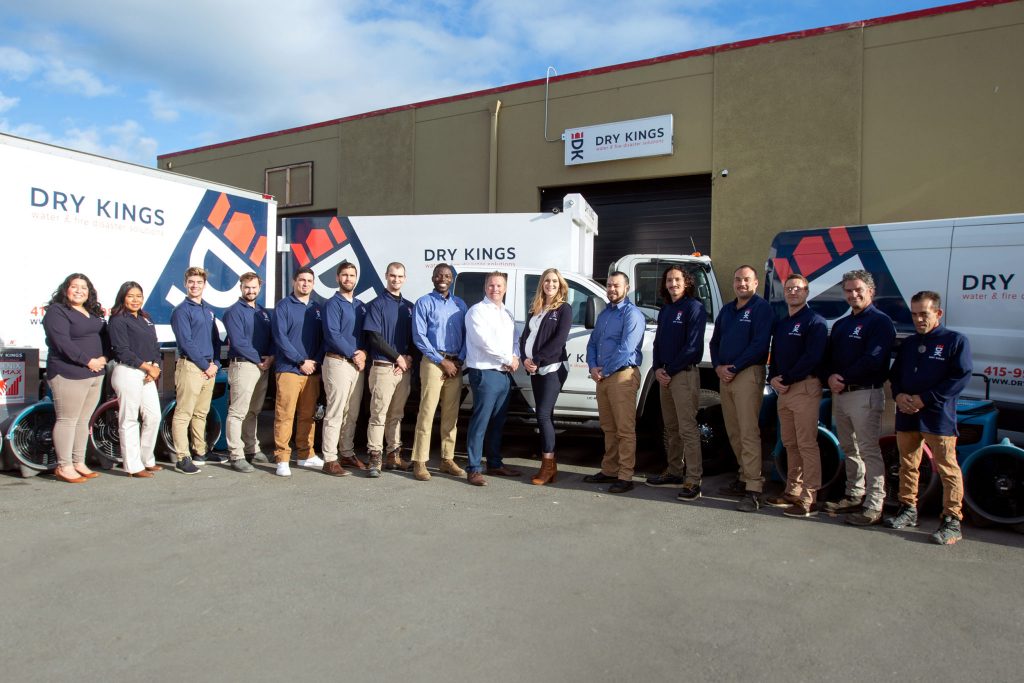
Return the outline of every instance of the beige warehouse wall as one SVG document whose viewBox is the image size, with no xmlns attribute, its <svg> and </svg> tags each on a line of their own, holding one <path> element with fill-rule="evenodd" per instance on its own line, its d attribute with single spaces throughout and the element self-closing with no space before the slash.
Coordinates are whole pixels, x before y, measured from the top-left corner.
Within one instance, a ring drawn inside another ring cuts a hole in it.
<svg viewBox="0 0 1024 683">
<path fill-rule="evenodd" d="M 1015 3 L 919 21 L 875 27 L 866 32 L 864 67 L 865 74 L 862 220 L 867 223 L 1024 211 L 1024 3 Z"/>
<path fill-rule="evenodd" d="M 414 197 L 415 180 L 414 167 L 415 111 L 408 110 L 344 122 L 338 126 L 338 162 L 333 174 L 323 181 L 329 185 L 334 181 L 333 207 L 345 215 L 407 214 L 416 212 Z"/>
<path fill-rule="evenodd" d="M 780 230 L 857 221 L 859 216 L 861 71 L 863 50 L 861 31 L 853 30 L 720 53 L 715 57 L 712 222 L 712 253 L 723 292 L 731 292 L 731 275 L 735 267 L 746 262 L 762 270 L 771 238 Z M 721 169 L 729 169 L 728 178 L 720 176 Z"/>
</svg>

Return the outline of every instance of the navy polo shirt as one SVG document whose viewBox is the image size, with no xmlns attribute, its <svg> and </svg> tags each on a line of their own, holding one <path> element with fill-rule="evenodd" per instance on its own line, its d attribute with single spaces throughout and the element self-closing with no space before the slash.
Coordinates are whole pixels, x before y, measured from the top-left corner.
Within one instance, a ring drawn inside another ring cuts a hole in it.
<svg viewBox="0 0 1024 683">
<path fill-rule="evenodd" d="M 338 354 L 351 360 L 356 352 L 364 347 L 363 340 L 363 322 L 366 306 L 362 301 L 354 298 L 350 301 L 339 293 L 336 294 L 325 302 L 323 309 L 324 316 L 323 323 L 324 347 L 326 353 Z"/>
<path fill-rule="evenodd" d="M 171 320 L 171 326 L 178 346 L 179 356 L 192 362 L 203 371 L 207 370 L 211 362 L 220 368 L 220 359 L 221 341 L 216 328 L 214 309 L 206 301 L 196 302 L 186 299 L 173 309 Z"/>
<path fill-rule="evenodd" d="M 926 334 L 913 334 L 902 341 L 890 373 L 893 397 L 902 394 L 919 395 L 925 407 L 916 414 L 906 415 L 897 410 L 895 426 L 897 431 L 917 431 L 946 436 L 957 435 L 956 416 L 956 401 L 969 382 L 973 368 L 969 343 L 965 335 L 940 326 Z"/>
<path fill-rule="evenodd" d="M 723 365 L 729 368 L 731 372 L 737 373 L 753 365 L 763 365 L 767 363 L 774 319 L 770 304 L 755 293 L 741 309 L 735 300 L 722 308 L 715 322 L 713 333 L 709 345 L 712 365 L 716 367 Z"/>
<path fill-rule="evenodd" d="M 143 363 L 160 363 L 161 357 L 156 329 L 153 322 L 140 314 L 136 316 L 126 311 L 110 317 L 108 329 L 111 342 L 113 359 L 122 364 L 139 369 Z"/>
<path fill-rule="evenodd" d="M 272 320 L 273 340 L 276 349 L 275 362 L 275 372 L 286 372 L 294 374 L 302 374 L 298 367 L 306 360 L 312 360 L 318 363 L 322 362 L 324 354 L 322 338 L 322 310 L 319 304 L 315 302 L 304 303 L 293 294 L 278 302 Z"/>
<path fill-rule="evenodd" d="M 412 346 L 412 333 L 413 303 L 398 295 L 397 297 L 385 291 L 368 304 L 362 328 L 366 334 L 376 333 L 388 344 L 397 355 L 410 355 Z M 372 352 L 372 360 L 396 361 L 374 345 Z"/>
<path fill-rule="evenodd" d="M 655 369 L 664 369 L 668 374 L 673 376 L 685 369 L 699 364 L 703 357 L 704 347 L 704 336 L 707 317 L 705 308 L 700 301 L 692 297 L 685 296 L 674 302 L 664 304 L 659 311 L 657 329 L 653 346 L 653 363 Z"/>
<path fill-rule="evenodd" d="M 822 375 L 840 374 L 845 385 L 882 386 L 887 378 L 892 348 L 895 340 L 895 329 L 890 318 L 873 305 L 869 305 L 862 312 L 844 317 L 835 322 L 830 334 L 827 368 Z"/>
<path fill-rule="evenodd" d="M 261 363 L 264 356 L 271 356 L 275 355 L 272 331 L 272 318 L 271 313 L 258 304 L 252 306 L 240 299 L 225 311 L 223 319 L 226 329 L 229 346 L 229 357 L 247 360 L 255 364 Z"/>
<path fill-rule="evenodd" d="M 776 322 L 773 328 L 773 336 L 769 374 L 770 379 L 781 375 L 783 384 L 790 385 L 808 378 L 818 376 L 825 355 L 828 332 L 825 320 L 805 304 L 799 311 Z"/>
<path fill-rule="evenodd" d="M 102 317 L 83 314 L 74 308 L 58 303 L 48 305 L 42 323 L 45 331 L 48 350 L 46 375 L 49 380 L 59 376 L 71 379 L 86 379 L 100 375 L 87 368 L 87 364 L 92 359 L 106 356 L 108 345 L 106 321 Z"/>
</svg>

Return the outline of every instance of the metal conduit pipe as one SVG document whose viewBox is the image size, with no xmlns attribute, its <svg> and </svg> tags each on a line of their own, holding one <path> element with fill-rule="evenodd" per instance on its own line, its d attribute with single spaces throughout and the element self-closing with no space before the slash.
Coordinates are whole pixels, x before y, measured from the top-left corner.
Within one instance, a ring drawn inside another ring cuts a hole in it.
<svg viewBox="0 0 1024 683">
<path fill-rule="evenodd" d="M 499 115 L 502 104 L 500 100 L 495 100 L 489 107 L 491 119 L 490 140 L 489 176 L 488 193 L 488 213 L 495 213 L 497 209 L 497 179 L 498 129 Z"/>
</svg>

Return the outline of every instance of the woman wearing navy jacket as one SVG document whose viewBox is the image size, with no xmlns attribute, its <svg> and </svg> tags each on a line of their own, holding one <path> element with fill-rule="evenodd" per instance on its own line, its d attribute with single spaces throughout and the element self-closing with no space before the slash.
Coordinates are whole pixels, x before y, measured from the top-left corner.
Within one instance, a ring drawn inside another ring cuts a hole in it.
<svg viewBox="0 0 1024 683">
<path fill-rule="evenodd" d="M 54 475 L 58 480 L 70 483 L 82 483 L 98 475 L 84 463 L 89 433 L 89 419 L 98 402 L 102 386 L 108 346 L 106 323 L 92 283 L 83 273 L 73 273 L 67 277 L 52 295 L 42 321 L 45 332 L 48 351 L 46 375 L 53 397 L 56 419 L 53 431 L 53 441 L 58 461 Z"/>
<path fill-rule="evenodd" d="M 155 327 L 147 313 L 142 309 L 143 289 L 137 282 L 129 281 L 120 286 L 108 325 L 115 365 L 111 377 L 111 384 L 119 399 L 119 435 L 123 467 L 129 477 L 153 477 L 152 473 L 163 469 L 155 463 L 154 449 L 160 427 L 161 411 L 156 382 L 160 375 L 160 351 Z"/>
<path fill-rule="evenodd" d="M 520 337 L 520 357 L 524 359 L 523 364 L 531 379 L 541 440 L 542 465 L 539 472 L 530 482 L 535 485 L 543 485 L 556 480 L 557 470 L 554 454 L 555 436 L 552 416 L 555 403 L 568 374 L 566 344 L 572 321 L 572 310 L 568 302 L 568 285 L 557 269 L 549 268 L 542 273 L 530 311 L 530 318 Z"/>
</svg>

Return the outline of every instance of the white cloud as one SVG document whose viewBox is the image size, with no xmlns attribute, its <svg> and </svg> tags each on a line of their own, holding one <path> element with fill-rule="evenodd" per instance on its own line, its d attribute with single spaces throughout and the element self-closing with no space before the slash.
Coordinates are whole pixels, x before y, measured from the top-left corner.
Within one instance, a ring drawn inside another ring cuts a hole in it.
<svg viewBox="0 0 1024 683">
<path fill-rule="evenodd" d="M 180 114 L 178 110 L 172 106 L 167 97 L 162 91 L 152 90 L 147 93 L 145 100 L 150 109 L 150 112 L 154 119 L 163 122 L 175 122 L 180 118 Z"/>
<path fill-rule="evenodd" d="M 12 108 L 17 105 L 21 98 L 15 97 L 9 97 L 5 96 L 1 90 L 0 93 L 0 114 Z"/>
<path fill-rule="evenodd" d="M 79 94 L 88 97 L 97 97 L 103 95 L 108 95 L 116 92 L 116 88 L 105 84 L 96 75 L 81 67 L 73 67 L 66 65 L 62 59 L 56 58 L 50 60 L 44 69 L 44 79 L 51 84 L 75 94 Z"/>
<path fill-rule="evenodd" d="M 141 125 L 130 119 L 103 127 L 94 126 L 80 127 L 72 126 L 57 134 L 53 133 L 43 126 L 35 123 L 10 124 L 7 119 L 0 119 L 0 129 L 9 134 L 76 150 L 150 166 L 154 164 L 158 143 L 153 137 L 145 135 Z"/>
<path fill-rule="evenodd" d="M 22 81 L 28 78 L 38 67 L 38 60 L 27 53 L 15 47 L 7 46 L 0 46 L 0 74 L 5 74 L 10 78 L 17 81 Z"/>
</svg>

